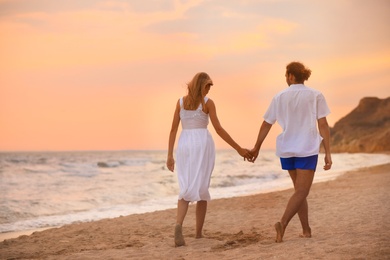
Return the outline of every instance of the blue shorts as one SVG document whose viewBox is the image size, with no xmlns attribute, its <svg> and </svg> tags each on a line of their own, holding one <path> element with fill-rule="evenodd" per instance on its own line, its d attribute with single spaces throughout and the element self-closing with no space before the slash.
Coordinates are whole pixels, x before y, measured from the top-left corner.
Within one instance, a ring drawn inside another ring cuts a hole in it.
<svg viewBox="0 0 390 260">
<path fill-rule="evenodd" d="M 318 155 L 312 155 L 314 156 L 302 157 L 301 157 L 280 158 L 281 163 L 283 171 L 284 170 L 293 170 L 297 169 L 312 170 L 316 171 L 316 168 L 318 160 Z"/>
</svg>

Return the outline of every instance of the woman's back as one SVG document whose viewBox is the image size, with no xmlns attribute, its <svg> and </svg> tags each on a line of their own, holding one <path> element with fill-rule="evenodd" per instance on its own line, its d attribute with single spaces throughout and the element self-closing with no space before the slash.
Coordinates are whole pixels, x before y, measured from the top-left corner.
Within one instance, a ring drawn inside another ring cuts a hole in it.
<svg viewBox="0 0 390 260">
<path fill-rule="evenodd" d="M 182 128 L 185 129 L 192 129 L 207 128 L 209 122 L 209 118 L 208 114 L 204 113 L 202 109 L 202 104 L 200 104 L 198 108 L 195 110 L 188 110 L 184 109 L 183 102 L 183 98 L 181 98 L 180 101 L 180 106 L 181 108 L 180 113 L 180 117 L 182 124 Z M 206 104 L 208 99 L 206 96 L 204 99 L 204 103 Z"/>
</svg>

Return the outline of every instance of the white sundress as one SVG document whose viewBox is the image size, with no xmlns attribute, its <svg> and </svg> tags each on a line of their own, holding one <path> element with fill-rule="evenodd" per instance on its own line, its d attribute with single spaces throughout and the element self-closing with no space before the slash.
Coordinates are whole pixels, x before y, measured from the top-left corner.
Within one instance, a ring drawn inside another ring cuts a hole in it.
<svg viewBox="0 0 390 260">
<path fill-rule="evenodd" d="M 182 130 L 178 141 L 176 166 L 180 191 L 179 196 L 179 200 L 191 201 L 210 200 L 209 188 L 211 176 L 215 162 L 215 146 L 211 135 L 207 128 L 210 116 L 202 111 L 202 105 L 201 103 L 197 110 L 185 110 L 183 107 L 183 98 L 180 98 L 180 117 L 182 124 Z M 209 100 L 206 96 L 204 99 L 205 103 Z"/>
</svg>

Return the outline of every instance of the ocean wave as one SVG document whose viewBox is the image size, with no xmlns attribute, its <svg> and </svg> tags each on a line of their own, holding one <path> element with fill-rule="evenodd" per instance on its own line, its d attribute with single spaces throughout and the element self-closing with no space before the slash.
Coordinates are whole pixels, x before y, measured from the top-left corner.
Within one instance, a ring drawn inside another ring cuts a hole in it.
<svg viewBox="0 0 390 260">
<path fill-rule="evenodd" d="M 0 191 L 0 232 L 7 232 L 51 226 L 62 225 L 73 222 L 94 220 L 102 218 L 152 211 L 161 208 L 175 207 L 177 202 L 178 186 L 176 172 L 172 173 L 165 168 L 166 151 L 122 151 L 120 152 L 81 152 L 47 153 L 3 154 L 0 158 L 0 165 L 7 161 L 6 166 L 1 174 Z M 279 159 L 275 155 L 273 151 L 264 151 L 254 164 L 245 162 L 238 157 L 234 151 L 217 152 L 216 162 L 211 180 L 210 193 L 213 199 L 247 195 L 267 191 L 271 189 L 291 188 L 292 184 L 287 172 L 280 169 Z M 324 156 L 320 155 L 318 174 L 316 173 L 315 182 L 321 178 L 330 178 L 333 172 L 335 176 L 349 170 L 389 162 L 390 156 L 377 154 L 334 154 L 333 158 L 334 166 L 331 171 L 325 173 L 321 170 Z M 33 214 L 27 220 L 25 214 Z M 8 207 L 8 211 L 3 210 L 2 206 Z M 84 212 L 74 212 L 80 209 Z"/>
<path fill-rule="evenodd" d="M 97 165 L 98 167 L 105 168 L 115 168 L 121 165 L 120 164 L 119 162 L 118 162 L 98 162 Z"/>
</svg>

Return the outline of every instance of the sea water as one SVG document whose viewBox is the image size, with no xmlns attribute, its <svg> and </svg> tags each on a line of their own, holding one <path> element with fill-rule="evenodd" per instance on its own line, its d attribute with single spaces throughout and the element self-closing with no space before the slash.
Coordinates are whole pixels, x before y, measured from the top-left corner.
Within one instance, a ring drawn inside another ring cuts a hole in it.
<svg viewBox="0 0 390 260">
<path fill-rule="evenodd" d="M 165 165 L 167 151 L 84 151 L 82 152 L 26 152 L 0 153 L 0 233 L 20 231 L 57 226 L 78 222 L 83 222 L 166 209 L 176 207 L 178 191 L 177 173 L 168 171 Z M 217 150 L 216 155 L 216 162 L 210 185 L 210 192 L 212 199 L 242 196 L 291 188 L 292 184 L 286 171 L 281 170 L 279 160 L 273 151 L 262 151 L 255 163 L 246 162 L 233 150 Z M 315 182 L 330 180 L 347 171 L 390 162 L 390 154 L 342 154 L 332 154 L 333 164 L 332 170 L 326 172 L 322 170 L 324 155 L 320 154 Z"/>
</svg>

